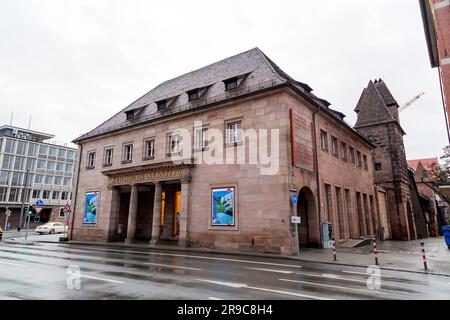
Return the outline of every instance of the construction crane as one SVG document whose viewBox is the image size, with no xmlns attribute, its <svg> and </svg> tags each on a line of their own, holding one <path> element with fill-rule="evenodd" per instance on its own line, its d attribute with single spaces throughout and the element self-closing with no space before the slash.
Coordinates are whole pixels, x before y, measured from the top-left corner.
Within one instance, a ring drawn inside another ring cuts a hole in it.
<svg viewBox="0 0 450 320">
<path fill-rule="evenodd" d="M 401 112 L 408 108 L 410 106 L 422 97 L 425 93 L 426 92 L 423 92 L 419 94 L 409 101 L 404 104 L 404 105 L 400 107 L 398 111 Z"/>
</svg>

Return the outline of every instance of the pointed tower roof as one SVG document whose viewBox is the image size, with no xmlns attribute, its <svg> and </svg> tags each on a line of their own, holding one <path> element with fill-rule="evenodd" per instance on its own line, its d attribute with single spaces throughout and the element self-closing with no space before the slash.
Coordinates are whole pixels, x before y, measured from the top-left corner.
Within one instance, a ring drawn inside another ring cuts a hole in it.
<svg viewBox="0 0 450 320">
<path fill-rule="evenodd" d="M 368 85 L 363 91 L 356 107 L 354 111 L 357 113 L 357 121 L 354 128 L 357 128 L 391 122 L 396 122 L 400 125 L 394 108 L 398 108 L 398 104 L 382 79 L 373 81 L 369 81 Z"/>
</svg>

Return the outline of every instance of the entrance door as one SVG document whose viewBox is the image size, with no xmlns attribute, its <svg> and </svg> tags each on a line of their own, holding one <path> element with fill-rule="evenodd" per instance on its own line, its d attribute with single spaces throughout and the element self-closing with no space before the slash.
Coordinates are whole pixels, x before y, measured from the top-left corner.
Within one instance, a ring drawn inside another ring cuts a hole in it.
<svg viewBox="0 0 450 320">
<path fill-rule="evenodd" d="M 380 228 L 383 228 L 384 240 L 389 240 L 390 238 L 390 233 L 389 220 L 387 206 L 386 194 L 387 193 L 378 191 L 378 197 L 380 216 Z"/>
<path fill-rule="evenodd" d="M 298 228 L 299 232 L 298 236 L 299 238 L 299 247 L 309 247 L 314 245 L 312 240 L 311 233 L 314 227 L 314 220 L 316 216 L 315 211 L 315 206 L 314 197 L 311 190 L 305 187 L 301 189 L 298 197 L 297 208 L 297 212 L 301 219 L 301 222 Z"/>
</svg>

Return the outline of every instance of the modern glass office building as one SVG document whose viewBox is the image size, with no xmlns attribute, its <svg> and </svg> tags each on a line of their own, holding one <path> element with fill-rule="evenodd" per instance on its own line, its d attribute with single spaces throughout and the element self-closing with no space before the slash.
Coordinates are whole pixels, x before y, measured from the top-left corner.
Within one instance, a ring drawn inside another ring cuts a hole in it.
<svg viewBox="0 0 450 320">
<path fill-rule="evenodd" d="M 77 150 L 62 144 L 52 143 L 53 135 L 26 129 L 9 126 L 0 126 L 0 227 L 4 226 L 6 217 L 5 212 L 8 208 L 12 213 L 8 220 L 12 227 L 16 227 L 20 220 L 20 212 L 23 201 L 26 207 L 34 205 L 38 200 L 42 200 L 44 204 L 42 211 L 34 220 L 44 222 L 51 220 L 58 220 L 64 218 L 60 209 L 72 200 L 72 186 L 74 174 Z"/>
</svg>

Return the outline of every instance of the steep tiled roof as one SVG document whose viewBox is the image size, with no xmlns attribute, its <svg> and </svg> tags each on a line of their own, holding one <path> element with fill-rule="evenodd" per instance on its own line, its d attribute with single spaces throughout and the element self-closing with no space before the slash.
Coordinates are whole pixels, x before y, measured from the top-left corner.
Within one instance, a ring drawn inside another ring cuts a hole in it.
<svg viewBox="0 0 450 320">
<path fill-rule="evenodd" d="M 367 87 L 363 90 L 355 110 L 358 116 L 355 128 L 390 122 L 396 122 L 399 124 L 397 108 L 398 108 L 398 104 L 387 87 L 383 80 L 379 79 L 380 80 L 370 81 Z"/>
<path fill-rule="evenodd" d="M 413 169 L 416 170 L 419 164 L 423 164 L 421 165 L 427 170 L 429 170 L 434 164 L 438 164 L 439 162 L 438 156 L 433 158 L 417 159 L 407 161 L 409 166 Z"/>
<path fill-rule="evenodd" d="M 191 109 L 203 107 L 255 92 L 287 85 L 330 116 L 344 124 L 347 128 L 366 141 L 360 134 L 342 120 L 346 115 L 329 108 L 330 102 L 319 98 L 312 93 L 313 89 L 306 84 L 295 80 L 282 70 L 258 48 L 255 48 L 228 58 L 162 83 L 135 101 L 99 126 L 91 131 L 74 140 L 76 142 L 129 127 L 149 122 L 153 120 Z M 225 91 L 224 81 L 236 77 L 245 79 L 238 88 L 229 92 Z M 194 102 L 189 102 L 186 92 L 203 87 L 201 98 Z M 170 105 L 164 110 L 158 110 L 156 102 L 167 99 L 171 99 Z M 140 109 L 139 117 L 127 120 L 125 112 Z"/>
</svg>

